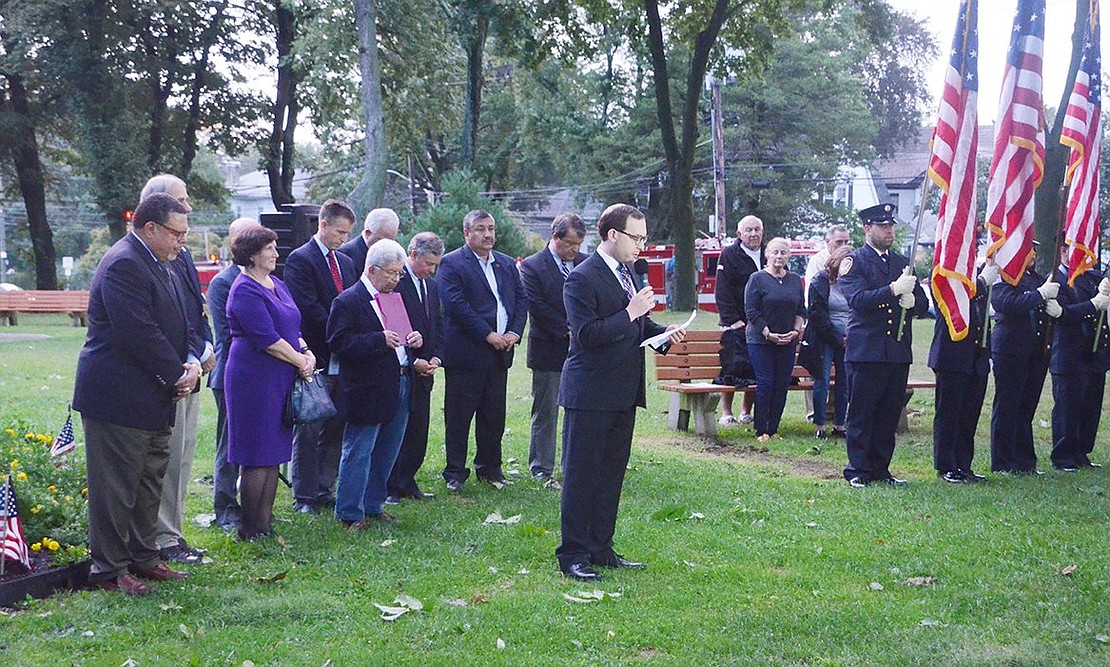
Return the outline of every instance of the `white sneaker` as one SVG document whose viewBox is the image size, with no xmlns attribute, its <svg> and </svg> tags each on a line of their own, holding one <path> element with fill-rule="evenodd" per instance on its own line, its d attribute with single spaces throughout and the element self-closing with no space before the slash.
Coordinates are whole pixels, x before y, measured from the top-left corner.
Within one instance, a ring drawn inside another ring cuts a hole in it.
<svg viewBox="0 0 1110 667">
<path fill-rule="evenodd" d="M 724 426 L 731 426 L 740 425 L 736 418 L 732 415 L 723 415 L 719 420 L 719 425 Z"/>
</svg>

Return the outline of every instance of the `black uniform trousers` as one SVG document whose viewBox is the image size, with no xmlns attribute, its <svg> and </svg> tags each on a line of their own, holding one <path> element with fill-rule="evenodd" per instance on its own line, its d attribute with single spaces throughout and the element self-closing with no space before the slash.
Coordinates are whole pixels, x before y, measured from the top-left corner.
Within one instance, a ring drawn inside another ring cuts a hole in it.
<svg viewBox="0 0 1110 667">
<path fill-rule="evenodd" d="M 992 363 L 996 387 L 991 424 L 991 471 L 1027 472 L 1035 470 L 1037 460 L 1034 448 L 1032 424 L 1047 373 L 1049 360 L 1047 356 L 1038 353 L 1028 356 L 1022 355 L 995 354 Z"/>
<path fill-rule="evenodd" d="M 1088 466 L 1091 462 L 1089 457 L 1095 446 L 1095 439 L 1099 428 L 1105 388 L 1106 378 L 1106 371 L 1099 371 L 1090 374 L 1090 380 L 1086 392 L 1083 397 L 1086 407 L 1084 413 L 1087 417 L 1080 423 L 1079 434 L 1080 443 L 1078 460 L 1079 466 Z"/>
<path fill-rule="evenodd" d="M 905 400 L 905 393 L 909 371 L 909 363 L 859 362 L 846 362 L 850 396 L 847 421 L 846 440 L 849 462 L 844 471 L 844 478 L 860 477 L 865 483 L 890 478 L 889 466 L 895 447 L 896 430 Z"/>
<path fill-rule="evenodd" d="M 1082 371 L 1076 373 L 1052 374 L 1054 404 L 1052 411 L 1052 423 L 1053 445 L 1051 456 L 1052 464 L 1056 467 L 1081 467 L 1090 464 L 1089 455 L 1093 449 L 1099 423 L 1105 382 L 1105 374 Z"/>
<path fill-rule="evenodd" d="M 503 480 L 501 448 L 506 416 L 507 368 L 470 369 L 445 367 L 445 398 L 444 406 L 446 465 L 442 475 L 445 480 L 464 482 L 471 474 L 466 464 L 471 421 L 475 426 L 475 453 L 474 458 L 475 474 L 479 479 Z"/>
<path fill-rule="evenodd" d="M 935 370 L 936 387 L 935 391 L 934 438 L 934 462 L 937 472 L 971 471 L 974 454 L 974 441 L 976 429 L 987 389 L 988 377 L 955 371 Z"/>
<path fill-rule="evenodd" d="M 430 383 L 414 379 L 410 386 L 409 416 L 405 433 L 397 459 L 387 482 L 388 495 L 400 498 L 414 497 L 421 492 L 414 478 L 424 461 L 426 454 L 430 421 L 430 399 L 432 387 Z"/>
<path fill-rule="evenodd" d="M 621 411 L 604 411 L 565 409 L 563 439 L 564 457 L 566 462 L 561 505 L 561 528 L 562 542 L 555 551 L 562 571 L 566 571 L 574 563 L 608 563 L 614 558 L 613 543 L 621 490 L 630 455 L 636 414 L 636 407 Z"/>
</svg>

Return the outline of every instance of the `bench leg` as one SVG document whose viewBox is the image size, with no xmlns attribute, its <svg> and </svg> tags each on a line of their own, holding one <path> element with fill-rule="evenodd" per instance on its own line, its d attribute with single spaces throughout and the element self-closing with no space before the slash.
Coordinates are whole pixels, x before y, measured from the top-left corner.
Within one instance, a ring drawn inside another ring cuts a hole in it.
<svg viewBox="0 0 1110 667">
<path fill-rule="evenodd" d="M 17 314 L 15 311 L 2 311 L 0 314 L 0 321 L 4 321 L 8 326 L 17 326 L 18 323 Z"/>
<path fill-rule="evenodd" d="M 705 394 L 695 394 L 687 395 L 687 405 L 694 420 L 694 429 L 696 434 L 703 437 L 714 437 L 717 432 L 717 422 L 716 411 L 721 395 L 717 393 L 709 393 Z"/>
<path fill-rule="evenodd" d="M 689 411 L 684 408 L 683 394 L 675 392 L 670 394 L 670 403 L 668 413 L 668 427 L 673 430 L 688 430 L 689 426 Z"/>
</svg>

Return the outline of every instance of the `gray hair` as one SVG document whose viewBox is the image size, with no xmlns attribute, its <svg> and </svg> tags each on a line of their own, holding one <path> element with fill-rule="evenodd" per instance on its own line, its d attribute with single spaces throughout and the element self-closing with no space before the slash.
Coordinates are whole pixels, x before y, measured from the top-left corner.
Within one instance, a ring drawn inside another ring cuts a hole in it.
<svg viewBox="0 0 1110 667">
<path fill-rule="evenodd" d="M 444 253 L 445 247 L 441 239 L 434 232 L 420 232 L 411 239 L 408 248 L 408 254 L 420 257 L 429 255 L 440 256 Z"/>
<path fill-rule="evenodd" d="M 383 227 L 388 225 L 396 231 L 400 223 L 398 215 L 392 209 L 386 208 L 378 208 L 370 211 L 366 216 L 364 223 L 364 230 L 370 232 L 375 236 L 379 234 Z"/>
<path fill-rule="evenodd" d="M 382 239 L 370 246 L 367 253 L 364 272 L 371 266 L 375 266 L 382 267 L 391 263 L 404 263 L 406 256 L 404 248 L 398 242 L 388 239 Z"/>
<path fill-rule="evenodd" d="M 837 233 L 848 233 L 846 226 L 841 224 L 834 224 L 828 228 L 825 234 L 824 239 L 826 242 L 830 241 L 833 235 Z"/>
<path fill-rule="evenodd" d="M 479 220 L 488 219 L 493 220 L 493 216 L 485 210 L 475 209 L 467 213 L 463 220 L 463 231 L 469 231 L 474 224 Z"/>
<path fill-rule="evenodd" d="M 172 187 L 176 185 L 186 186 L 185 182 L 181 179 L 171 174 L 160 174 L 150 178 L 142 189 L 140 196 L 140 201 L 147 199 L 151 195 L 157 193 L 169 193 Z"/>
<path fill-rule="evenodd" d="M 561 239 L 565 239 L 569 232 L 573 231 L 575 236 L 583 238 L 587 235 L 587 229 L 583 220 L 579 215 L 572 213 L 564 213 L 554 218 L 552 225 L 552 233 L 555 238 Z"/>
</svg>

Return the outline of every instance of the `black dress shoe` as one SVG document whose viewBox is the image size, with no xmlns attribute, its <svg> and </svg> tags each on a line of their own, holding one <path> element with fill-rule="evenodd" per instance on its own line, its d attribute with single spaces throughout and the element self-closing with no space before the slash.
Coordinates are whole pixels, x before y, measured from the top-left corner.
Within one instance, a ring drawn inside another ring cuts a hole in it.
<svg viewBox="0 0 1110 667">
<path fill-rule="evenodd" d="M 383 504 L 394 506 L 400 505 L 400 497 L 393 495 L 388 495 L 385 500 Z"/>
<path fill-rule="evenodd" d="M 430 500 L 435 498 L 435 494 L 422 491 L 418 489 L 405 495 L 407 497 L 416 500 Z"/>
<path fill-rule="evenodd" d="M 602 578 L 601 574 L 594 570 L 587 563 L 572 563 L 563 570 L 564 575 L 580 581 L 596 581 Z"/>
<path fill-rule="evenodd" d="M 301 502 L 294 502 L 293 509 L 294 513 L 309 514 L 316 514 L 319 512 L 319 508 L 313 504 Z"/>
<path fill-rule="evenodd" d="M 446 487 L 448 491 L 454 493 L 460 491 L 463 486 L 463 482 L 455 479 L 451 479 L 446 481 Z"/>
<path fill-rule="evenodd" d="M 1073 464 L 1064 464 L 1062 465 L 1055 465 L 1053 466 L 1056 470 L 1064 472 L 1078 472 L 1078 467 Z"/>
<path fill-rule="evenodd" d="M 868 483 L 863 477 L 857 476 L 853 476 L 848 481 L 849 485 L 854 488 L 865 488 Z"/>
<path fill-rule="evenodd" d="M 950 471 L 938 472 L 938 476 L 944 481 L 949 483 L 958 484 L 965 483 L 969 481 L 966 476 L 961 471 L 956 470 L 954 471 Z"/>
<path fill-rule="evenodd" d="M 889 485 L 899 487 L 906 486 L 909 484 L 906 480 L 894 477 L 895 476 L 891 475 L 877 481 L 881 483 Z"/>
<path fill-rule="evenodd" d="M 972 470 L 962 470 L 960 471 L 964 476 L 967 482 L 972 483 L 978 483 L 987 481 L 987 477 L 976 473 Z"/>
<path fill-rule="evenodd" d="M 612 568 L 624 568 L 641 569 L 645 567 L 645 563 L 639 562 L 631 561 L 618 554 L 614 554 L 612 558 L 592 562 L 593 565 Z"/>
</svg>

